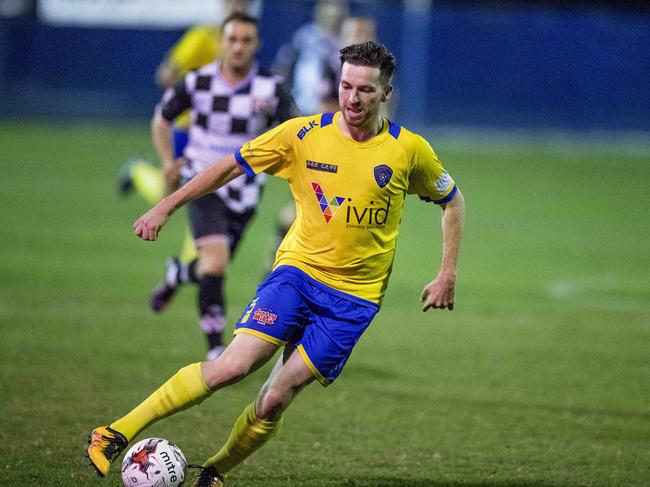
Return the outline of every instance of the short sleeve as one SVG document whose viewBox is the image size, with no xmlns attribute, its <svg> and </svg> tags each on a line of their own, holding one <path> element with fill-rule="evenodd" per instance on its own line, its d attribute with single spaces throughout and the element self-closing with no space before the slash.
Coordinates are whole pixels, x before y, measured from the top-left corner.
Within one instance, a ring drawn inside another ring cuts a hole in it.
<svg viewBox="0 0 650 487">
<path fill-rule="evenodd" d="M 162 116 L 168 121 L 172 121 L 187 109 L 191 107 L 191 98 L 186 87 L 186 82 L 184 78 L 174 89 L 167 89 L 164 94 L 161 103 L 159 104 Z"/>
<path fill-rule="evenodd" d="M 442 165 L 435 152 L 426 140 L 419 136 L 416 136 L 412 157 L 412 169 L 409 182 L 408 193 L 418 195 L 420 199 L 438 204 L 443 204 L 453 199 L 457 189 L 455 182 Z"/>
<path fill-rule="evenodd" d="M 295 121 L 297 119 L 292 119 L 281 124 L 243 145 L 235 154 L 238 163 L 243 166 L 249 176 L 253 176 L 262 172 L 277 176 L 286 179 L 290 178 L 291 168 L 291 149 L 292 135 L 294 135 Z"/>
</svg>

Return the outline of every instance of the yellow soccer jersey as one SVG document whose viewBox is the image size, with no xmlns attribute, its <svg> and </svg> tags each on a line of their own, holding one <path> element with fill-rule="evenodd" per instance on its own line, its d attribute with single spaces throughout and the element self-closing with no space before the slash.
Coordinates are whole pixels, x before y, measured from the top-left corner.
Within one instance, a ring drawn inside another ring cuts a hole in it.
<svg viewBox="0 0 650 487">
<path fill-rule="evenodd" d="M 221 53 L 221 29 L 217 26 L 196 26 L 186 32 L 182 37 L 172 48 L 170 52 L 170 57 L 175 64 L 182 70 L 183 75 L 189 71 L 194 70 L 215 60 Z"/>
<path fill-rule="evenodd" d="M 366 142 L 357 142 L 342 134 L 338 124 L 340 112 L 291 119 L 244 145 L 235 156 L 249 175 L 264 172 L 287 179 L 296 202 L 296 220 L 277 251 L 274 267 L 285 265 L 295 266 L 320 282 L 337 290 L 377 303 L 381 303 L 392 267 L 398 232 L 406 194 L 416 194 L 426 201 L 442 204 L 452 199 L 456 191 L 455 183 L 444 169 L 430 145 L 420 136 L 387 121 L 380 134 Z"/>
</svg>

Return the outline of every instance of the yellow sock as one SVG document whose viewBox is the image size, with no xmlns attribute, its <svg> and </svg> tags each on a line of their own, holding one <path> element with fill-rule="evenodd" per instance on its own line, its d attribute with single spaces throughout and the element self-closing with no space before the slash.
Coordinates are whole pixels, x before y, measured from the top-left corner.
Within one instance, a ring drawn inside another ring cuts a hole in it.
<svg viewBox="0 0 650 487">
<path fill-rule="evenodd" d="M 123 434 L 129 441 L 141 431 L 156 421 L 186 409 L 200 403 L 212 393 L 203 379 L 200 363 L 194 363 L 181 369 L 144 401 L 125 416 L 112 423 L 110 427 Z"/>
<path fill-rule="evenodd" d="M 189 229 L 186 226 L 184 239 L 181 252 L 180 257 L 181 262 L 186 263 L 190 263 L 198 257 L 198 253 L 195 244 L 194 240 Z"/>
<path fill-rule="evenodd" d="M 164 195 L 165 187 L 165 183 L 163 171 L 149 163 L 136 163 L 131 169 L 131 176 L 133 185 L 137 192 L 145 201 L 151 205 L 157 204 Z"/>
<path fill-rule="evenodd" d="M 203 466 L 206 467 L 214 467 L 220 474 L 225 475 L 277 434 L 280 428 L 282 422 L 282 418 L 274 422 L 269 422 L 258 419 L 255 412 L 255 402 L 246 407 L 235 423 L 227 441 L 220 451 L 206 461 Z"/>
</svg>

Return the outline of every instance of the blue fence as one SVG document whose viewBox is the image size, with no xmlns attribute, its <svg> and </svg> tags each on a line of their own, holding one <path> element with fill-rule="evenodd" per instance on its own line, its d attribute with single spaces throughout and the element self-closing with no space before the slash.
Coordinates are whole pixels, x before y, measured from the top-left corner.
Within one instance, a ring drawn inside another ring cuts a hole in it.
<svg viewBox="0 0 650 487">
<path fill-rule="evenodd" d="M 412 124 L 444 124 L 470 126 L 544 128 L 650 130 L 650 56 L 646 55 L 650 40 L 650 14 L 624 14 L 592 8 L 557 9 L 525 7 L 498 9 L 473 6 L 436 5 L 428 15 L 409 15 L 398 1 L 378 1 L 353 4 L 352 12 L 375 17 L 381 40 L 396 53 L 399 61 L 397 84 L 399 89 L 398 118 Z M 181 31 L 62 28 L 43 25 L 31 17 L 0 21 L 0 89 L 3 94 L 0 115 L 13 117 L 148 118 L 161 93 L 153 84 L 154 70 L 168 48 L 182 35 Z M 259 58 L 268 66 L 279 46 L 288 40 L 293 30 L 310 19 L 310 3 L 291 0 L 266 2 L 261 25 L 264 45 Z"/>
</svg>

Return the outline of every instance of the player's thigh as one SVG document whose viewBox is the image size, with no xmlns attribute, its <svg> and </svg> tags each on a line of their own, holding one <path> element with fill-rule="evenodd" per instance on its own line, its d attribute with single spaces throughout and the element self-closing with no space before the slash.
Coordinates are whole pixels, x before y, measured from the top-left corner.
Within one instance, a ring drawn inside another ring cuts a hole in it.
<svg viewBox="0 0 650 487">
<path fill-rule="evenodd" d="M 207 274 L 214 275 L 221 275 L 225 274 L 230 255 L 230 246 L 228 237 L 225 235 L 214 235 L 214 238 L 209 242 L 198 248 L 198 255 L 199 259 L 198 266 L 198 271 L 199 275 L 203 275 Z"/>
<path fill-rule="evenodd" d="M 249 210 L 242 213 L 239 213 L 229 210 L 228 233 L 230 248 L 230 257 L 232 258 L 235 254 L 249 225 L 255 214 L 255 210 Z"/>
<path fill-rule="evenodd" d="M 299 353 L 292 353 L 283 363 L 276 373 L 272 375 L 270 382 L 270 387 L 279 389 L 283 391 L 297 391 L 315 380 L 315 376 L 305 362 Z"/>
<path fill-rule="evenodd" d="M 291 344 L 287 344 L 284 349 L 283 352 L 277 359 L 272 370 L 263 386 L 260 391 L 261 396 L 279 373 L 282 367 L 296 350 L 295 346 Z"/>
<path fill-rule="evenodd" d="M 203 376 L 208 386 L 214 390 L 237 382 L 269 361 L 278 350 L 279 346 L 257 337 L 250 335 L 237 335 L 223 353 L 217 359 L 202 363 Z"/>
<path fill-rule="evenodd" d="M 354 348 L 378 311 L 378 307 L 372 303 L 365 303 L 354 297 L 344 297 L 319 290 L 316 285 L 311 287 L 313 319 L 311 324 L 297 343 L 297 348 L 304 361 L 322 385 L 329 385 L 339 376 L 346 364 Z"/>
<path fill-rule="evenodd" d="M 188 203 L 187 208 L 187 212 L 193 237 L 197 248 L 203 247 L 215 241 L 219 241 L 229 237 L 229 211 L 219 196 L 214 193 L 210 193 Z"/>
</svg>

